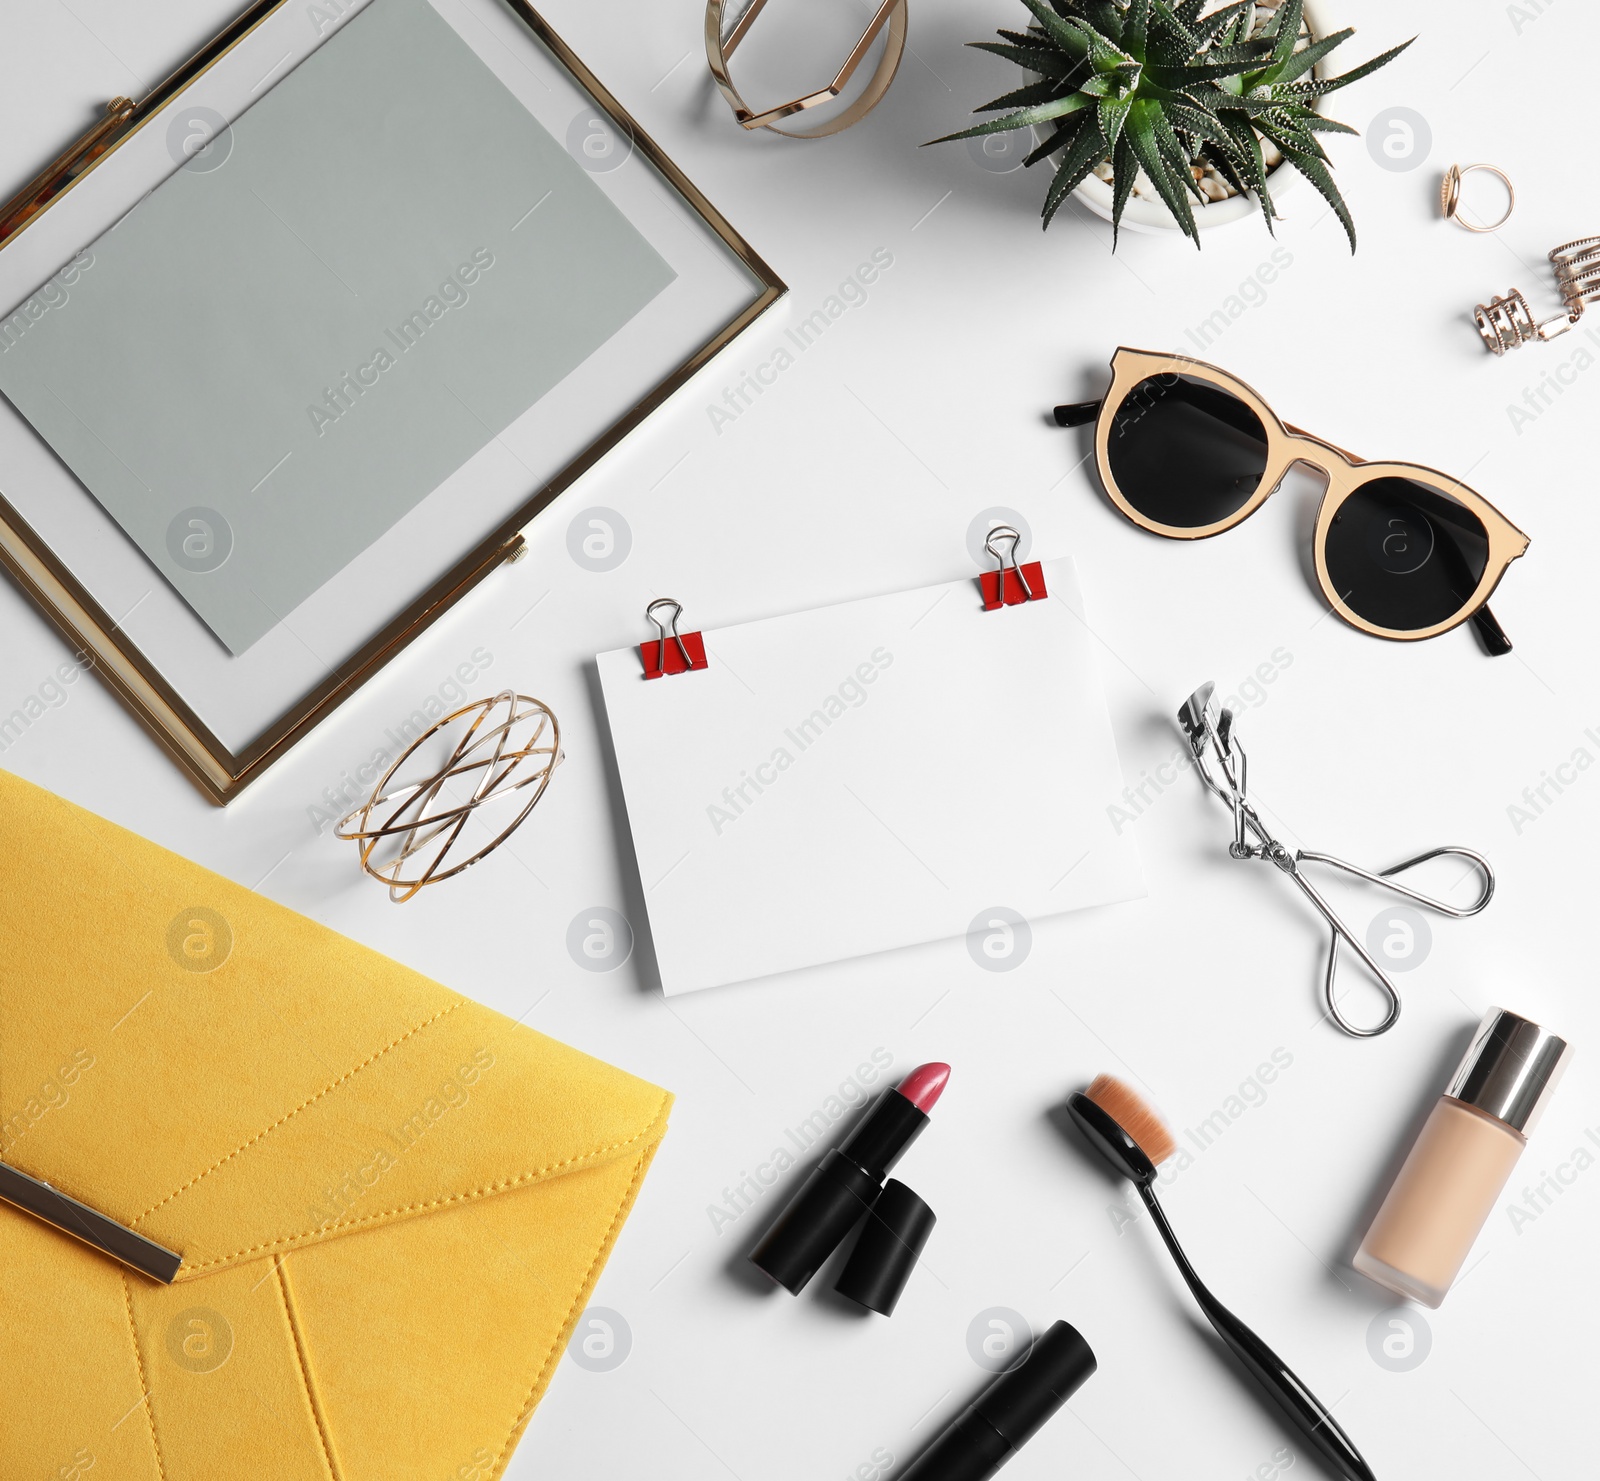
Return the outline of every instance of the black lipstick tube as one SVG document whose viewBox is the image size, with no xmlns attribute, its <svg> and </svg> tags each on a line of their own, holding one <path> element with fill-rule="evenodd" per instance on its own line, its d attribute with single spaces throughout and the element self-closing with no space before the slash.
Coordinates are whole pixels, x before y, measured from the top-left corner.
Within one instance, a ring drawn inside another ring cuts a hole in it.
<svg viewBox="0 0 1600 1481">
<path fill-rule="evenodd" d="M 1096 1369 L 1094 1354 L 1079 1332 L 1067 1322 L 1057 1321 L 1033 1344 L 1022 1363 L 999 1377 L 962 1415 L 957 1418 L 903 1474 L 899 1481 L 986 1481 L 1049 1420 Z"/>
<path fill-rule="evenodd" d="M 887 1090 L 841 1146 L 828 1152 L 749 1255 L 751 1262 L 792 1293 L 798 1294 L 877 1198 L 889 1171 L 928 1123 L 929 1117 L 896 1089 Z"/>
</svg>

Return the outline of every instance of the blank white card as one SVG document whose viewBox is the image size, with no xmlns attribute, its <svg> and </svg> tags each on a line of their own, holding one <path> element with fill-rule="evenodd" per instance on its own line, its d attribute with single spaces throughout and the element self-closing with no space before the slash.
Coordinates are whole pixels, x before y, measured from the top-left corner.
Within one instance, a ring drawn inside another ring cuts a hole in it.
<svg viewBox="0 0 1600 1481">
<path fill-rule="evenodd" d="M 1111 824 L 1123 781 L 1073 563 L 1065 558 L 1043 564 L 1048 598 L 985 612 L 975 578 L 703 632 L 709 668 L 646 680 L 637 647 L 607 652 L 597 662 L 663 989 L 671 995 L 965 934 L 1000 931 L 1008 910 L 1028 921 L 1140 896 L 1145 892 L 1134 839 Z"/>
</svg>

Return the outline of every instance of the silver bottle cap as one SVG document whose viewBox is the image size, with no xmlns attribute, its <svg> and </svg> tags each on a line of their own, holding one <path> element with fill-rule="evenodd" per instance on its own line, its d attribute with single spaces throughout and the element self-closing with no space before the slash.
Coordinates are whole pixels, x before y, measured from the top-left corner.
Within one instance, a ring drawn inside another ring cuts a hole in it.
<svg viewBox="0 0 1600 1481">
<path fill-rule="evenodd" d="M 1523 1135 L 1530 1134 L 1572 1054 L 1570 1045 L 1541 1026 L 1503 1009 L 1491 1007 L 1484 1016 L 1469 1048 L 1444 1093 L 1495 1117 Z"/>
</svg>

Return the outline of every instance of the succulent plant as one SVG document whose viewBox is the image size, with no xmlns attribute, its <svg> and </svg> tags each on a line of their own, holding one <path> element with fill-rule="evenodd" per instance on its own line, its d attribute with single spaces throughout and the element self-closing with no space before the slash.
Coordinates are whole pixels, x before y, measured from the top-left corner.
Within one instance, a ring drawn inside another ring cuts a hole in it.
<svg viewBox="0 0 1600 1481">
<path fill-rule="evenodd" d="M 1201 244 L 1189 197 L 1207 202 L 1195 179 L 1195 166 L 1209 166 L 1239 193 L 1254 193 L 1270 233 L 1277 212 L 1270 194 L 1262 141 L 1267 141 L 1320 192 L 1338 216 L 1354 251 L 1357 234 L 1317 134 L 1357 132 L 1315 111 L 1315 100 L 1381 68 L 1412 43 L 1404 43 L 1337 77 L 1317 77 L 1312 69 L 1354 32 L 1347 28 L 1300 46 L 1303 0 L 1283 0 L 1270 20 L 1258 26 L 1256 0 L 1239 0 L 1202 16 L 1205 0 L 1023 0 L 1035 21 L 1026 31 L 999 30 L 1000 41 L 971 44 L 1013 62 L 1040 78 L 973 111 L 1015 110 L 932 143 L 1050 124 L 1052 130 L 1025 159 L 1027 166 L 1060 155 L 1042 212 L 1046 228 L 1070 192 L 1106 161 L 1112 168 L 1114 237 L 1135 181 L 1142 169 L 1183 231 Z"/>
</svg>

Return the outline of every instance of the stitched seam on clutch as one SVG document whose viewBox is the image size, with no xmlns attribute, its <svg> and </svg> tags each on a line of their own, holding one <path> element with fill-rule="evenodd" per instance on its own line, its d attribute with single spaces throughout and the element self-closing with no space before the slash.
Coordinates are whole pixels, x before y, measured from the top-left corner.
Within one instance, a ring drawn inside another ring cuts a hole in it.
<svg viewBox="0 0 1600 1481">
<path fill-rule="evenodd" d="M 123 1288 L 130 1333 L 142 1395 L 142 1406 L 145 1410 L 154 1453 L 161 1481 L 166 1481 L 166 1473 L 161 1449 L 156 1432 L 151 1394 L 139 1342 L 131 1301 L 131 1292 L 126 1275 L 119 1272 Z"/>
<path fill-rule="evenodd" d="M 547 1166 L 534 1172 L 519 1174 L 499 1182 L 464 1192 L 380 1212 L 347 1223 L 327 1225 L 289 1235 L 187 1267 L 193 1274 L 283 1246 L 292 1245 L 314 1237 L 349 1231 L 404 1215 L 431 1210 L 489 1195 L 497 1194 L 571 1168 L 575 1165 L 626 1148 L 659 1131 L 670 1099 L 664 1093 L 660 1108 L 647 1126 L 630 1137 Z"/>
<path fill-rule="evenodd" d="M 303 1384 L 317 1430 L 328 1472 L 333 1481 L 342 1481 L 339 1469 L 335 1463 L 328 1433 L 321 1407 L 312 1385 L 306 1359 L 305 1347 L 299 1323 L 294 1310 L 287 1284 L 285 1271 L 281 1257 L 274 1255 L 273 1262 Z"/>
<path fill-rule="evenodd" d="M 135 1226 L 263 1139 L 302 1111 L 326 1096 L 401 1044 L 448 1014 L 465 1005 L 466 1000 L 459 999 L 409 1030 L 340 1077 L 333 1081 L 215 1163 L 132 1220 L 130 1226 Z"/>
<path fill-rule="evenodd" d="M 597 1267 L 611 1247 L 619 1228 L 645 1174 L 647 1161 L 642 1153 L 639 1164 L 623 1197 L 619 1199 L 615 1216 L 597 1247 L 594 1257 L 577 1287 L 559 1331 L 566 1332 L 573 1321 L 578 1303 L 589 1289 Z M 499 1477 L 513 1439 L 525 1426 L 552 1365 L 565 1345 L 558 1340 L 553 1342 L 535 1378 L 514 1422 L 491 1467 L 491 1477 Z"/>
</svg>

